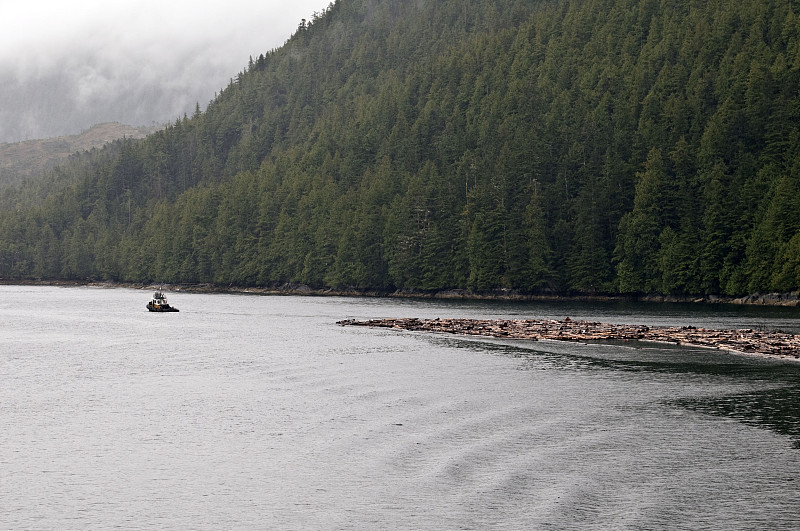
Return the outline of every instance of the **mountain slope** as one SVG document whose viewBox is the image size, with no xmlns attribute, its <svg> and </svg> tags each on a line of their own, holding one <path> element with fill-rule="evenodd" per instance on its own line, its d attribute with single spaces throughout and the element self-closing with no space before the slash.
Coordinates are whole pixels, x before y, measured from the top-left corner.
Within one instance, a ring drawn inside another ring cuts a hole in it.
<svg viewBox="0 0 800 531">
<path fill-rule="evenodd" d="M 41 174 L 56 165 L 63 162 L 73 153 L 99 148 L 112 141 L 126 137 L 135 139 L 142 138 L 155 131 L 158 127 L 135 127 L 114 122 L 95 125 L 79 134 L 60 137 L 25 141 L 16 143 L 0 143 L 0 185 L 16 184 L 27 178 Z"/>
<path fill-rule="evenodd" d="M 0 202 L 18 207 L 0 216 L 0 275 L 14 277 L 98 278 L 261 285 L 299 281 L 314 286 L 391 289 L 611 293 L 738 294 L 758 291 L 799 289 L 800 283 L 800 23 L 792 0 L 669 3 L 649 0 L 397 2 L 381 0 L 339 0 L 308 24 L 305 20 L 284 47 L 254 59 L 208 107 L 141 141 L 122 141 L 49 177 L 49 183 Z"/>
</svg>

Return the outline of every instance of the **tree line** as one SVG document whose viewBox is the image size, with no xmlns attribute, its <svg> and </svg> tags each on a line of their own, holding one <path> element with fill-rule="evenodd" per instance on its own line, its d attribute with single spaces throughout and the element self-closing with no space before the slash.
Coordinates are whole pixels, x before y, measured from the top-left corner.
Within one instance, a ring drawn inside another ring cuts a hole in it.
<svg viewBox="0 0 800 531">
<path fill-rule="evenodd" d="M 460 289 L 482 292 L 504 289 L 528 293 L 582 293 L 741 294 L 800 290 L 800 3 L 795 0 L 688 1 L 656 0 L 446 0 L 422 3 L 381 0 L 339 0 L 300 25 L 285 45 L 254 58 L 209 104 L 141 141 L 122 139 L 102 150 L 82 154 L 32 183 L 0 192 L 0 277 L 234 284 L 244 286 L 302 283 L 314 287 L 430 291 Z"/>
</svg>

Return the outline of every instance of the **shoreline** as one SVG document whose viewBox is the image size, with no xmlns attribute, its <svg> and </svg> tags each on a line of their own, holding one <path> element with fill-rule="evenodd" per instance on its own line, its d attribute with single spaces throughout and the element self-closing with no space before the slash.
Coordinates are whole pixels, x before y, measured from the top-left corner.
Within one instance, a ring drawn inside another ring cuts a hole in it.
<svg viewBox="0 0 800 531">
<path fill-rule="evenodd" d="M 636 340 L 723 350 L 745 355 L 758 355 L 774 359 L 800 361 L 800 335 L 762 330 L 744 329 L 707 329 L 690 326 L 670 327 L 639 325 L 619 325 L 586 321 L 562 320 L 521 320 L 431 319 L 406 318 L 402 319 L 375 319 L 366 321 L 344 320 L 336 323 L 343 326 L 364 326 L 513 339 L 583 342 L 618 340 Z M 316 290 L 301 284 L 286 284 L 275 287 L 249 287 L 209 284 L 127 283 L 106 281 L 18 280 L 0 279 L 0 285 L 17 286 L 88 287 L 111 289 L 120 288 L 196 293 L 211 293 L 300 296 L 380 297 L 397 298 L 526 301 L 615 301 L 753 305 L 795 307 L 800 306 L 797 292 L 786 294 L 773 294 L 762 301 L 755 295 L 737 299 L 727 299 L 718 297 L 683 299 L 659 296 L 637 297 L 611 296 L 568 296 L 489 294 L 475 294 L 444 292 L 430 294 L 408 291 L 388 293 L 371 291 L 326 289 Z"/>
<path fill-rule="evenodd" d="M 312 288 L 304 284 L 291 283 L 269 286 L 254 286 L 222 285 L 210 283 L 183 284 L 161 283 L 141 283 L 88 280 L 84 281 L 0 279 L 0 285 L 77 287 L 81 286 L 115 288 L 146 289 L 160 289 L 165 291 L 199 293 L 214 293 L 282 295 L 325 296 L 455 300 L 491 300 L 515 302 L 602 301 L 703 304 L 720 304 L 789 307 L 800 307 L 800 291 L 784 293 L 754 294 L 736 297 L 715 295 L 693 296 L 678 296 L 653 294 L 636 296 L 622 295 L 560 294 L 525 294 L 510 290 L 499 290 L 483 293 L 476 293 L 463 290 L 445 290 L 434 292 L 428 292 L 413 290 L 400 290 L 390 291 L 328 288 Z"/>
<path fill-rule="evenodd" d="M 439 319 L 398 318 L 361 321 L 350 319 L 337 322 L 340 326 L 362 326 L 374 328 L 388 328 L 412 331 L 433 332 L 506 339 L 520 339 L 532 341 L 546 340 L 567 342 L 644 341 L 716 349 L 747 355 L 758 355 L 774 359 L 800 361 L 800 336 L 792 334 L 749 329 L 724 330 L 700 328 L 691 326 L 673 327 L 638 325 L 625 325 L 566 319 L 562 320 L 528 319 L 513 320 L 499 319 Z"/>
</svg>

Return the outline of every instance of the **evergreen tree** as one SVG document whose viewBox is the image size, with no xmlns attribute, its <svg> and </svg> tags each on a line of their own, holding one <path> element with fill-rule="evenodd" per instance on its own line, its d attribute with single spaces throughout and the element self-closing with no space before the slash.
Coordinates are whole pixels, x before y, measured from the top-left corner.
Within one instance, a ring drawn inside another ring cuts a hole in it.
<svg viewBox="0 0 800 531">
<path fill-rule="evenodd" d="M 616 250 L 617 268 L 620 291 L 624 293 L 643 293 L 660 291 L 661 273 L 658 262 L 659 238 L 662 231 L 662 206 L 664 181 L 666 177 L 664 161 L 660 150 L 653 148 L 648 156 L 643 172 L 638 174 L 633 210 L 622 218 L 619 229 L 620 233 Z"/>
</svg>

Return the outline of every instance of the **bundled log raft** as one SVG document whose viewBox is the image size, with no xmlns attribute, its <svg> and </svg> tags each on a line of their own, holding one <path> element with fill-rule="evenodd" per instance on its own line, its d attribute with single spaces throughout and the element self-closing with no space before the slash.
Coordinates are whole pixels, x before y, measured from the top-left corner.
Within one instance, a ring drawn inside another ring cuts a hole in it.
<svg viewBox="0 0 800 531">
<path fill-rule="evenodd" d="M 440 332 L 467 335 L 534 340 L 551 340 L 584 342 L 618 340 L 654 341 L 781 357 L 800 358 L 800 336 L 786 333 L 749 329 L 719 330 L 691 327 L 662 327 L 639 325 L 611 324 L 567 319 L 561 320 L 495 320 L 398 318 L 361 321 L 353 320 L 338 321 L 339 325 L 350 326 L 382 327 L 416 331 Z"/>
</svg>

